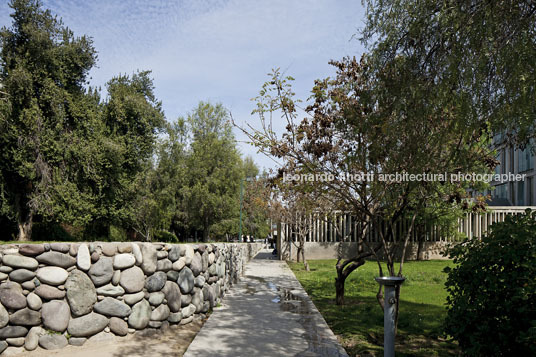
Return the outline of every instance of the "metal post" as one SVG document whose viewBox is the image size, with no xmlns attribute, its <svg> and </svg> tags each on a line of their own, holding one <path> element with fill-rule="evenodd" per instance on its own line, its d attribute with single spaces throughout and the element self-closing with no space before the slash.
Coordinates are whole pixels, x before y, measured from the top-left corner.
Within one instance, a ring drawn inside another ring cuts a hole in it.
<svg viewBox="0 0 536 357">
<path fill-rule="evenodd" d="M 405 278 L 401 277 L 378 277 L 374 279 L 381 285 L 384 285 L 384 357 L 395 357 L 395 327 L 396 305 L 396 287 L 400 285 L 404 282 Z"/>
<path fill-rule="evenodd" d="M 243 242 L 242 235 L 242 211 L 243 203 L 244 185 L 244 179 L 241 179 L 240 194 L 240 214 L 239 233 L 239 242 Z"/>
</svg>

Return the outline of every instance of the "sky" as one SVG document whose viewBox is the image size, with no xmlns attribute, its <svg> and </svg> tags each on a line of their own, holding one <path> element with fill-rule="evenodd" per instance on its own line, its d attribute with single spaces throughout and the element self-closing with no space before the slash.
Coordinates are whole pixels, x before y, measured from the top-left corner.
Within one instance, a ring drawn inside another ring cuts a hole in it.
<svg viewBox="0 0 536 357">
<path fill-rule="evenodd" d="M 364 48 L 357 38 L 359 30 L 364 24 L 364 10 L 360 0 L 188 0 L 87 0 L 83 1 L 65 0 L 42 0 L 43 6 L 59 17 L 77 36 L 86 35 L 92 37 L 98 54 L 97 66 L 90 72 L 90 85 L 103 87 L 108 80 L 119 74 L 131 74 L 138 70 L 152 70 L 156 96 L 161 100 L 167 120 L 172 121 L 191 112 L 201 100 L 222 103 L 231 113 L 237 123 L 257 125 L 259 116 L 250 114 L 256 105 L 253 101 L 274 67 L 295 78 L 293 85 L 297 97 L 306 100 L 316 79 L 334 75 L 334 69 L 327 63 L 332 59 L 340 59 L 345 56 L 361 56 Z M 252 156 L 261 168 L 274 168 L 277 164 L 246 143 L 247 138 L 235 128 L 235 132 L 242 154 Z M 0 0 L 0 26 L 10 26 L 11 22 L 8 0 Z M 276 131 L 282 132 L 284 125 L 282 120 L 275 123 Z"/>
</svg>

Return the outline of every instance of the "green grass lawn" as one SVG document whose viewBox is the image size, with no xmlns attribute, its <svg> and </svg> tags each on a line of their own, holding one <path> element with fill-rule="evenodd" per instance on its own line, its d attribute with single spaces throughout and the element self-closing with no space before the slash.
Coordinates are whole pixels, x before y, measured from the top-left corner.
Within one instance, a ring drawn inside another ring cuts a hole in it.
<svg viewBox="0 0 536 357">
<path fill-rule="evenodd" d="M 378 285 L 373 278 L 379 275 L 376 262 L 369 261 L 352 273 L 346 280 L 345 305 L 340 307 L 335 304 L 335 295 L 334 280 L 336 276 L 335 260 L 309 261 L 310 272 L 305 271 L 302 263 L 289 263 L 289 265 L 350 356 L 383 356 L 383 313 L 376 299 Z M 442 272 L 444 267 L 453 265 L 452 261 L 416 261 L 404 263 L 404 275 L 406 279 L 401 289 L 400 310 L 396 350 L 398 356 L 451 356 L 458 355 L 459 351 L 456 344 L 442 337 L 442 325 L 446 312 L 445 305 L 447 293 L 444 286 L 446 274 Z"/>
</svg>

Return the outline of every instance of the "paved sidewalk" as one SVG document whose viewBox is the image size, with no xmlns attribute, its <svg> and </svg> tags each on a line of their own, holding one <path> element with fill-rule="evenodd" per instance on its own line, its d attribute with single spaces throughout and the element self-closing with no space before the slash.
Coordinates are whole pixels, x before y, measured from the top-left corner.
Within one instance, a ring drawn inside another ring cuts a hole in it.
<svg viewBox="0 0 536 357">
<path fill-rule="evenodd" d="M 271 259 L 271 250 L 263 250 L 247 265 L 244 278 L 227 293 L 222 303 L 222 307 L 216 309 L 194 339 L 184 355 L 188 357 L 211 356 L 254 357 L 267 356 L 348 356 L 338 343 L 334 335 L 285 262 Z"/>
</svg>

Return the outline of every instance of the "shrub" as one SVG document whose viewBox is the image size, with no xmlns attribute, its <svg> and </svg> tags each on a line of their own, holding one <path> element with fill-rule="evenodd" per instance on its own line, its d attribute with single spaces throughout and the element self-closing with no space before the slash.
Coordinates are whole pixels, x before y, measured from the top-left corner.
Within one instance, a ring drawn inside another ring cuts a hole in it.
<svg viewBox="0 0 536 357">
<path fill-rule="evenodd" d="M 163 230 L 159 230 L 154 232 L 154 240 L 160 242 L 174 243 L 178 243 L 179 241 L 177 237 L 173 233 Z"/>
<path fill-rule="evenodd" d="M 476 356 L 521 356 L 536 355 L 536 213 L 527 210 L 525 214 L 514 216 L 507 216 L 504 222 L 494 224 L 489 234 L 481 239 L 467 240 L 449 249 L 448 253 L 454 259 L 455 267 L 444 269 L 448 274 L 446 286 L 448 292 L 447 305 L 448 314 L 445 323 L 446 332 L 458 341 L 465 355 Z"/>
</svg>

